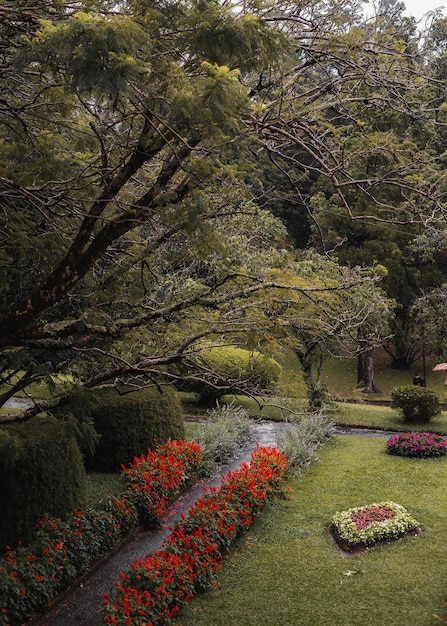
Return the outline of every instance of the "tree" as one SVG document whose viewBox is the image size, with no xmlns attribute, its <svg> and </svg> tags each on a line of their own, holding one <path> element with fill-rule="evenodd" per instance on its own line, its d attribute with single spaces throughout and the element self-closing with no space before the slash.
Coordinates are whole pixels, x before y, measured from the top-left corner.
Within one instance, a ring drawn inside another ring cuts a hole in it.
<svg viewBox="0 0 447 626">
<path fill-rule="evenodd" d="M 428 80 L 420 73 L 413 42 L 373 23 L 361 24 L 358 2 L 325 4 L 310 0 L 303 5 L 221 4 L 207 1 L 153 5 L 138 2 L 41 3 L 36 0 L 24 8 L 20 1 L 5 2 L 1 15 L 0 47 L 4 98 L 1 102 L 0 245 L 3 290 L 0 305 L 0 351 L 2 383 L 12 382 L 0 401 L 43 376 L 50 380 L 52 372 L 69 371 L 87 385 L 138 386 L 176 380 L 169 365 L 192 358 L 204 338 L 260 346 L 263 334 L 282 322 L 266 316 L 264 306 L 272 292 L 306 294 L 316 291 L 311 282 L 287 281 L 287 234 L 258 206 L 268 198 L 268 187 L 260 182 L 259 153 L 265 154 L 279 169 L 305 209 L 312 213 L 320 197 L 354 222 L 362 220 L 409 223 L 419 216 L 421 196 L 440 211 L 444 183 L 438 176 L 441 164 L 414 141 L 400 134 L 409 120 L 416 126 L 433 114 L 424 104 Z M 394 133 L 380 123 L 383 108 L 399 123 Z M 343 279 L 336 288 L 346 290 Z"/>
<path fill-rule="evenodd" d="M 321 407 L 326 395 L 321 378 L 323 362 L 329 355 L 341 358 L 359 356 L 384 342 L 386 335 L 392 302 L 386 299 L 379 284 L 385 273 L 383 267 L 378 266 L 372 270 L 365 270 L 359 267 L 347 268 L 326 257 L 310 252 L 302 255 L 288 269 L 281 282 L 289 284 L 292 289 L 275 292 L 266 313 L 271 318 L 280 320 L 274 331 L 281 344 L 285 343 L 296 354 L 302 369 L 311 407 Z M 303 291 L 295 288 L 304 283 L 308 288 Z M 368 383 L 373 387 L 373 379 Z"/>
<path fill-rule="evenodd" d="M 411 304 L 420 292 L 420 260 L 411 253 L 409 245 L 428 221 L 443 228 L 445 191 L 443 152 L 439 147 L 444 125 L 440 124 L 439 77 L 427 51 L 427 33 L 417 33 L 414 20 L 402 17 L 402 3 L 385 2 L 380 4 L 377 15 L 364 22 L 356 11 L 324 13 L 324 8 L 317 21 L 313 4 L 307 5 L 293 23 L 289 22 L 289 31 L 296 41 L 296 55 L 289 55 L 278 98 L 266 88 L 257 121 L 262 145 L 269 153 L 313 219 L 312 243 L 321 253 L 333 252 L 342 263 L 365 265 L 381 263 L 389 270 L 385 282 L 388 297 L 397 300 L 392 341 L 387 343 L 395 364 L 408 366 L 421 352 L 420 338 L 410 316 Z M 440 268 L 433 265 L 425 268 L 426 285 L 435 285 L 441 282 Z"/>
<path fill-rule="evenodd" d="M 193 307 L 198 301 L 212 311 L 229 282 L 237 283 L 234 267 L 219 274 L 202 264 L 204 280 L 195 285 L 186 280 L 181 287 L 156 284 L 176 272 L 188 280 L 200 264 L 199 246 L 207 247 L 206 224 L 223 216 L 223 191 L 216 205 L 215 181 L 228 188 L 238 180 L 237 167 L 232 165 L 233 143 L 242 131 L 240 120 L 248 112 L 249 101 L 239 73 L 266 67 L 280 37 L 257 18 L 209 3 L 147 7 L 131 2 L 108 8 L 105 3 L 53 3 L 44 11 L 47 20 L 39 22 L 44 6 L 37 2 L 24 9 L 20 2 L 7 2 L 2 11 L 1 48 L 5 62 L 2 76 L 5 95 L 1 110 L 2 159 L 1 186 L 1 245 L 2 287 L 0 334 L 2 383 L 14 382 L 2 397 L 2 401 L 34 381 L 70 366 L 75 371 L 82 366 L 73 355 L 82 354 L 84 371 L 88 354 L 95 354 L 95 368 L 87 384 L 97 384 L 132 371 L 134 364 L 126 361 L 124 344 L 137 340 L 139 330 L 152 324 L 156 336 L 159 320 L 173 322 L 178 311 Z M 146 370 L 145 377 L 177 358 L 195 339 L 186 337 L 173 354 L 158 348 Z M 190 243 L 196 237 L 196 253 L 175 266 L 173 247 Z M 245 193 L 225 213 L 255 212 L 255 206 L 247 210 Z M 157 340 L 143 329 L 139 344 L 147 348 Z M 149 264 L 158 255 L 157 261 L 171 266 L 162 270 Z M 116 365 L 101 373 L 108 356 Z M 208 331 L 198 330 L 198 339 L 216 325 L 208 319 Z M 136 368 L 134 378 L 143 377 L 145 367 Z M 211 29 L 220 36 L 208 37 Z M 233 48 L 228 41 L 241 43 Z M 139 286 L 134 282 L 139 271 Z"/>
</svg>

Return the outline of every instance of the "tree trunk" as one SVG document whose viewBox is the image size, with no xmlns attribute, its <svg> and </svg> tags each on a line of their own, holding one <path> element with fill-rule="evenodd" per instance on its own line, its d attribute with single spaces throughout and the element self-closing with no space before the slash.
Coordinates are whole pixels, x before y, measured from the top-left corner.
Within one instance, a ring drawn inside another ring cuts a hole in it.
<svg viewBox="0 0 447 626">
<path fill-rule="evenodd" d="M 374 367 L 373 354 L 372 350 L 368 349 L 358 355 L 357 362 L 357 387 L 362 388 L 364 393 L 380 393 L 374 382 Z"/>
</svg>

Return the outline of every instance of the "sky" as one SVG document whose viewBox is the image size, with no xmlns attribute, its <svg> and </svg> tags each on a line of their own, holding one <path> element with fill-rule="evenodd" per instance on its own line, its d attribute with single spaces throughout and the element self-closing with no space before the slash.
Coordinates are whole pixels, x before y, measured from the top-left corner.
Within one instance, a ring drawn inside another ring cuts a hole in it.
<svg viewBox="0 0 447 626">
<path fill-rule="evenodd" d="M 429 11 L 434 10 L 440 7 L 444 7 L 443 14 L 447 16 L 447 0 L 402 0 L 406 6 L 406 10 L 405 13 L 414 17 L 417 19 L 419 19 Z"/>
</svg>

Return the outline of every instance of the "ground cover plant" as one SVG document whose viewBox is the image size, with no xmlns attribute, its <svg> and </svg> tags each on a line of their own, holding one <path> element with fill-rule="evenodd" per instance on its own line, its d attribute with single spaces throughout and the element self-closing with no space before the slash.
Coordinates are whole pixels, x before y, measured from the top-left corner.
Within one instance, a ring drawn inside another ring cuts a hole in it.
<svg viewBox="0 0 447 626">
<path fill-rule="evenodd" d="M 331 527 L 337 541 L 341 540 L 343 547 L 346 543 L 348 548 L 359 546 L 371 546 L 380 542 L 398 538 L 409 532 L 420 530 L 420 525 L 403 506 L 390 501 L 377 503 L 373 503 L 362 507 L 356 507 L 336 513 L 332 518 Z"/>
<path fill-rule="evenodd" d="M 436 456 L 444 456 L 447 452 L 447 439 L 444 437 L 431 432 L 411 432 L 407 433 L 401 433 L 393 435 L 387 440 L 387 452 L 390 454 L 408 457 L 425 458 Z"/>
<path fill-rule="evenodd" d="M 433 626 L 439 622 L 434 615 L 440 613 L 447 576 L 447 546 L 445 538 L 447 462 L 445 458 L 434 458 L 422 463 L 417 459 L 386 455 L 384 438 L 338 436 L 318 451 L 319 461 L 306 467 L 300 476 L 294 473 L 287 482 L 292 490 L 289 499 L 275 502 L 275 507 L 260 518 L 245 537 L 239 541 L 221 569 L 216 586 L 191 602 L 175 622 L 182 626 L 213 626 L 271 624 L 278 626 L 324 626 L 331 624 L 374 626 L 385 624 L 400 626 Z M 388 501 L 399 503 L 407 509 L 421 525 L 423 532 L 416 536 L 406 536 L 398 541 L 347 557 L 341 554 L 325 529 L 335 511 L 370 502 Z"/>
</svg>

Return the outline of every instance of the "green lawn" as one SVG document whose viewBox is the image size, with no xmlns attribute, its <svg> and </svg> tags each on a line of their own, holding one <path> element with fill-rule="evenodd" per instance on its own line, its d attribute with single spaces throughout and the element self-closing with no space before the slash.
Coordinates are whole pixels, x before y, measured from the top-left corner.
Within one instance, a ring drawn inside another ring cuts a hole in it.
<svg viewBox="0 0 447 626">
<path fill-rule="evenodd" d="M 407 424 L 403 423 L 397 411 L 387 406 L 376 406 L 357 404 L 341 403 L 337 403 L 335 411 L 333 415 L 334 422 L 339 425 L 344 425 L 375 428 L 380 429 L 387 430 L 410 431 L 408 430 L 429 431 L 436 432 L 442 434 L 447 434 L 447 412 L 443 411 L 428 424 L 423 425 Z"/>
<path fill-rule="evenodd" d="M 258 626 L 265 623 L 274 626 L 428 626 L 440 623 L 435 616 L 441 605 L 447 580 L 447 545 L 446 538 L 447 500 L 444 495 L 447 476 L 447 458 L 421 460 L 390 456 L 385 453 L 385 438 L 343 436 L 325 446 L 319 453 L 319 460 L 289 480 L 292 492 L 290 499 L 276 501 L 229 555 L 219 573 L 217 585 L 193 601 L 176 621 L 183 626 Z M 344 557 L 338 552 L 325 529 L 335 511 L 381 501 L 391 500 L 405 506 L 424 528 L 419 536 L 405 538 L 354 556 Z"/>
</svg>

